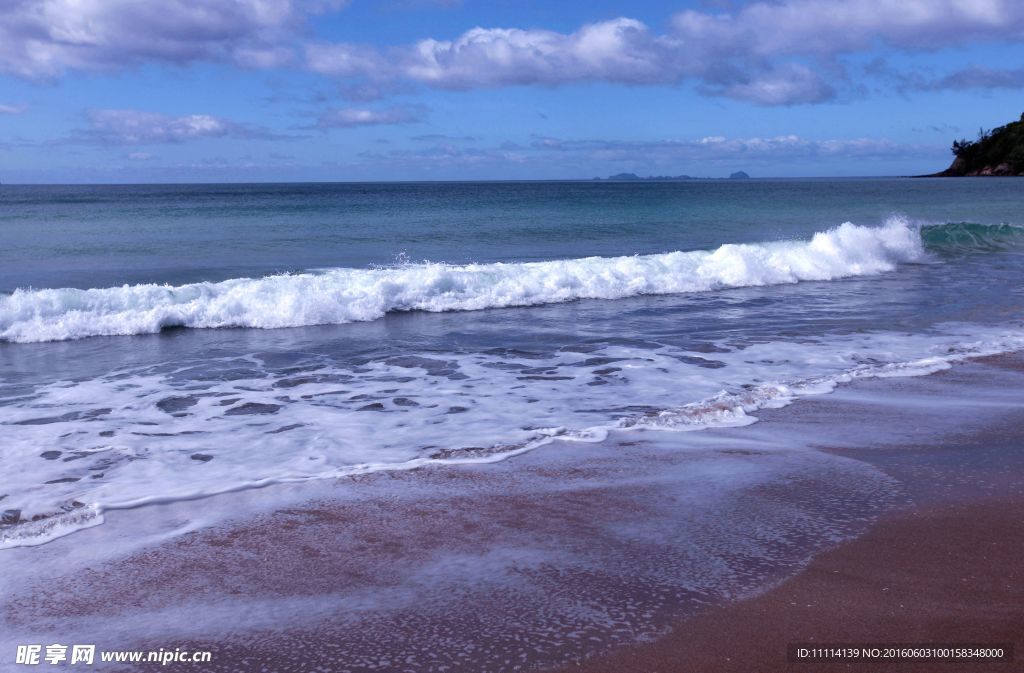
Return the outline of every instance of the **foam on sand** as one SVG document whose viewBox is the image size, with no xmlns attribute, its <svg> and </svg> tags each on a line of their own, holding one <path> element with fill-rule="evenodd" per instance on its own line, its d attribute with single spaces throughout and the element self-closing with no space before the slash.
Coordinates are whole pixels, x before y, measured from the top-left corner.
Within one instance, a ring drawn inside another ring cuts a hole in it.
<svg viewBox="0 0 1024 673">
<path fill-rule="evenodd" d="M 558 441 L 602 442 L 610 433 L 635 430 L 686 431 L 753 424 L 757 410 L 784 406 L 803 396 L 827 393 L 838 384 L 856 378 L 926 375 L 968 357 L 1022 349 L 1024 340 L 1018 333 L 972 327 L 959 331 L 951 326 L 944 334 L 920 335 L 881 333 L 832 336 L 817 341 L 767 342 L 732 349 L 722 344 L 713 355 L 664 346 L 649 348 L 610 346 L 591 352 L 560 351 L 542 358 L 490 353 L 410 354 L 349 367 L 315 356 L 300 367 L 276 368 L 253 355 L 112 372 L 100 378 L 50 383 L 5 399 L 0 464 L 6 465 L 4 506 L 16 524 L 0 526 L 0 548 L 30 545 L 101 522 L 104 511 L 199 498 L 269 485 L 448 464 L 493 462 Z"/>
</svg>

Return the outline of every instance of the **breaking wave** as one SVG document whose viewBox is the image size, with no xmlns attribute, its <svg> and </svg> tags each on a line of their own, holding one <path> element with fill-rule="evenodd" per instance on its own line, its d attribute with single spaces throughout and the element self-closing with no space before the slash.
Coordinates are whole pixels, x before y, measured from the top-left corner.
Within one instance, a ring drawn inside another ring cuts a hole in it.
<svg viewBox="0 0 1024 673">
<path fill-rule="evenodd" d="M 555 303 L 581 299 L 614 299 L 634 296 L 699 292 L 730 288 L 828 280 L 889 272 L 900 264 L 923 260 L 928 254 L 925 246 L 956 243 L 978 232 L 963 224 L 961 229 L 919 228 L 896 216 L 878 228 L 845 223 L 806 240 L 721 245 L 718 249 L 616 257 L 597 257 L 524 263 L 465 264 L 423 263 L 371 269 L 336 268 L 312 272 L 179 285 L 138 284 L 100 289 L 20 289 L 0 299 L 0 340 L 12 342 L 60 341 L 94 336 L 156 333 L 167 327 L 210 328 L 278 328 L 370 321 L 395 311 L 461 311 Z"/>
</svg>

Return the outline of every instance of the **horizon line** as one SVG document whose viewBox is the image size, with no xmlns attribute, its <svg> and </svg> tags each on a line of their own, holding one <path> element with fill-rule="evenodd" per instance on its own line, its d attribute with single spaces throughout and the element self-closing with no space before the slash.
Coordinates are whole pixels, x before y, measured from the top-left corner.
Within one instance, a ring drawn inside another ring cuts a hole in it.
<svg viewBox="0 0 1024 673">
<path fill-rule="evenodd" d="M 624 184 L 690 182 L 718 182 L 741 183 L 751 181 L 833 180 L 894 179 L 916 179 L 934 177 L 942 177 L 929 174 L 917 175 L 894 174 L 890 175 L 827 176 L 768 176 L 739 178 L 721 177 L 700 177 L 672 178 L 640 177 L 636 179 L 614 179 L 597 177 L 585 178 L 530 178 L 508 179 L 420 179 L 398 180 L 294 180 L 214 181 L 201 182 L 191 181 L 141 182 L 0 182 L 0 187 L 57 186 L 120 186 L 203 185 L 273 185 L 328 184 L 462 184 L 485 183 L 615 183 Z M 993 176 L 998 177 L 1018 177 L 1014 176 Z"/>
</svg>

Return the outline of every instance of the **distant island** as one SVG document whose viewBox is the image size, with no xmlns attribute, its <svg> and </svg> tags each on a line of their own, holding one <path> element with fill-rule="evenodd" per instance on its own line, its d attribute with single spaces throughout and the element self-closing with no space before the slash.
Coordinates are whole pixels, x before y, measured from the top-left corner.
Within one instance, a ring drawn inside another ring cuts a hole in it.
<svg viewBox="0 0 1024 673">
<path fill-rule="evenodd" d="M 976 141 L 970 141 L 963 139 L 954 141 L 951 148 L 955 157 L 951 165 L 945 170 L 925 177 L 1003 176 L 1024 176 L 1024 113 L 1019 120 L 988 131 L 980 130 Z"/>
<path fill-rule="evenodd" d="M 731 174 L 726 178 L 694 177 L 688 175 L 666 176 L 654 176 L 642 177 L 634 173 L 621 173 L 604 178 L 596 177 L 592 179 L 598 181 L 604 180 L 609 181 L 678 181 L 701 180 L 719 180 L 723 179 L 738 180 L 750 179 L 750 175 L 743 171 L 738 171 Z"/>
</svg>

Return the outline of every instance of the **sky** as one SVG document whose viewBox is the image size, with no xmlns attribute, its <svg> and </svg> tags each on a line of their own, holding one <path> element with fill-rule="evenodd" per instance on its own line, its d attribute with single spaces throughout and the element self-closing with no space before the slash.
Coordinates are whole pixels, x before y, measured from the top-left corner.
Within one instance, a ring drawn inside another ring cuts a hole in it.
<svg viewBox="0 0 1024 673">
<path fill-rule="evenodd" d="M 531 179 L 583 179 L 620 173 L 720 177 L 741 169 L 755 177 L 907 175 L 938 171 L 949 165 L 951 141 L 1018 119 L 1024 108 L 1024 3 L 1019 0 L 704 0 L 669 2 L 606 0 L 159 0 L 0 0 L 0 179 L 5 183 L 81 183 Z"/>
</svg>

